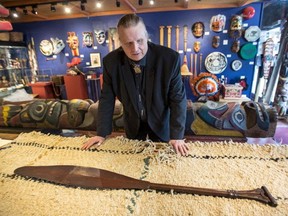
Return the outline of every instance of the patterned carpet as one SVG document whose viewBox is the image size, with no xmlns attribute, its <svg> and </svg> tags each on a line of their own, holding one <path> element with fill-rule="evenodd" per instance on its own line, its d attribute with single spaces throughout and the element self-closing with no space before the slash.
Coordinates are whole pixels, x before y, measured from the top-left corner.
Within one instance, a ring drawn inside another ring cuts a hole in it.
<svg viewBox="0 0 288 216">
<path fill-rule="evenodd" d="M 79 149 L 88 137 L 64 137 L 53 135 L 46 135 L 39 132 L 21 133 L 12 143 L 0 148 L 0 215 L 46 215 L 165 215 L 288 215 L 288 145 L 253 145 L 244 143 L 226 142 L 189 142 L 189 156 L 185 157 L 176 156 L 168 144 L 162 143 L 142 142 L 118 137 L 109 139 L 98 149 L 93 149 L 86 151 Z M 219 190 L 246 190 L 255 189 L 265 185 L 277 201 L 278 207 L 272 207 L 255 200 L 241 199 L 234 199 L 188 194 L 159 192 L 154 190 L 131 190 L 87 189 L 64 186 L 30 178 L 25 178 L 14 174 L 15 169 L 22 166 L 42 166 L 45 165 L 71 165 L 100 168 L 138 179 L 156 183 L 205 188 L 211 188 Z"/>
</svg>

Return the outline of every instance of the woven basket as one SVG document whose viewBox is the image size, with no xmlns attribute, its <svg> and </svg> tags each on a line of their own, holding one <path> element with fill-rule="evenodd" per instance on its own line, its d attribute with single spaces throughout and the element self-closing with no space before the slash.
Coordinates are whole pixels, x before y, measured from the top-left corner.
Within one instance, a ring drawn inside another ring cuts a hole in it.
<svg viewBox="0 0 288 216">
<path fill-rule="evenodd" d="M 9 41 L 10 37 L 9 32 L 4 32 L 0 33 L 0 41 Z"/>
<path fill-rule="evenodd" d="M 23 40 L 23 33 L 21 32 L 10 32 L 10 41 L 17 42 L 22 42 Z"/>
</svg>

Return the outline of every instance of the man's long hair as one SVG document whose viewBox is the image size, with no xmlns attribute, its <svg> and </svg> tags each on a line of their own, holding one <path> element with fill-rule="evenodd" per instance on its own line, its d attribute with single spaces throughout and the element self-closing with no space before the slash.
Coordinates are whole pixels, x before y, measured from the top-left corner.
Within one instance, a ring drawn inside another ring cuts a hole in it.
<svg viewBox="0 0 288 216">
<path fill-rule="evenodd" d="M 147 37 L 148 35 L 145 24 L 142 18 L 140 17 L 135 14 L 126 14 L 128 15 L 124 15 L 119 21 L 117 25 L 117 29 L 119 29 L 119 27 L 130 28 L 128 27 L 139 25 L 137 24 L 142 23 L 145 29 Z"/>
</svg>

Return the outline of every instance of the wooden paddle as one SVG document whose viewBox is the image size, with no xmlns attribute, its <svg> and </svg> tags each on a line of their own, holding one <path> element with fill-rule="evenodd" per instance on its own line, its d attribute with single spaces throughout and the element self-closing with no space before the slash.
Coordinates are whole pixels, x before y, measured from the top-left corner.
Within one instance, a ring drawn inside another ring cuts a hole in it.
<svg viewBox="0 0 288 216">
<path fill-rule="evenodd" d="M 105 170 L 90 167 L 86 167 L 67 165 L 59 165 L 55 166 L 26 166 L 18 168 L 14 171 L 15 174 L 26 177 L 30 177 L 64 185 L 92 189 L 100 188 L 107 189 L 136 189 L 145 190 L 150 189 L 160 191 L 168 192 L 172 190 L 178 193 L 196 194 L 201 195 L 214 196 L 232 198 L 250 199 L 259 201 L 275 207 L 278 205 L 276 201 L 265 186 L 257 189 L 241 191 L 229 190 L 219 190 L 204 188 L 189 187 L 173 185 L 152 183 L 147 181 L 139 180 L 130 177 Z"/>
<path fill-rule="evenodd" d="M 171 38 L 172 26 L 167 26 L 167 47 L 170 48 L 171 48 Z"/>
</svg>

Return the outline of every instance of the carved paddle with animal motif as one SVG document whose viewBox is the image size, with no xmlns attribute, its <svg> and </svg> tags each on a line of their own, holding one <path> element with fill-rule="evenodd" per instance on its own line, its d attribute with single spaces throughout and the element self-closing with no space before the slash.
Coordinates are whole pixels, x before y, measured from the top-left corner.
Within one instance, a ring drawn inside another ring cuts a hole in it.
<svg viewBox="0 0 288 216">
<path fill-rule="evenodd" d="M 68 186 L 79 187 L 93 189 L 101 188 L 104 189 L 134 189 L 145 190 L 149 189 L 168 192 L 172 190 L 178 193 L 196 194 L 200 195 L 224 197 L 229 198 L 235 198 L 256 200 L 270 205 L 276 208 L 277 204 L 276 201 L 265 186 L 252 190 L 239 191 L 233 190 L 219 190 L 204 188 L 191 187 L 163 184 L 153 183 L 146 181 L 136 179 L 123 175 L 105 170 L 89 167 L 66 165 L 58 165 L 54 166 L 26 166 L 18 168 L 14 171 L 15 174 L 26 177 L 30 177 L 55 183 Z"/>
</svg>

